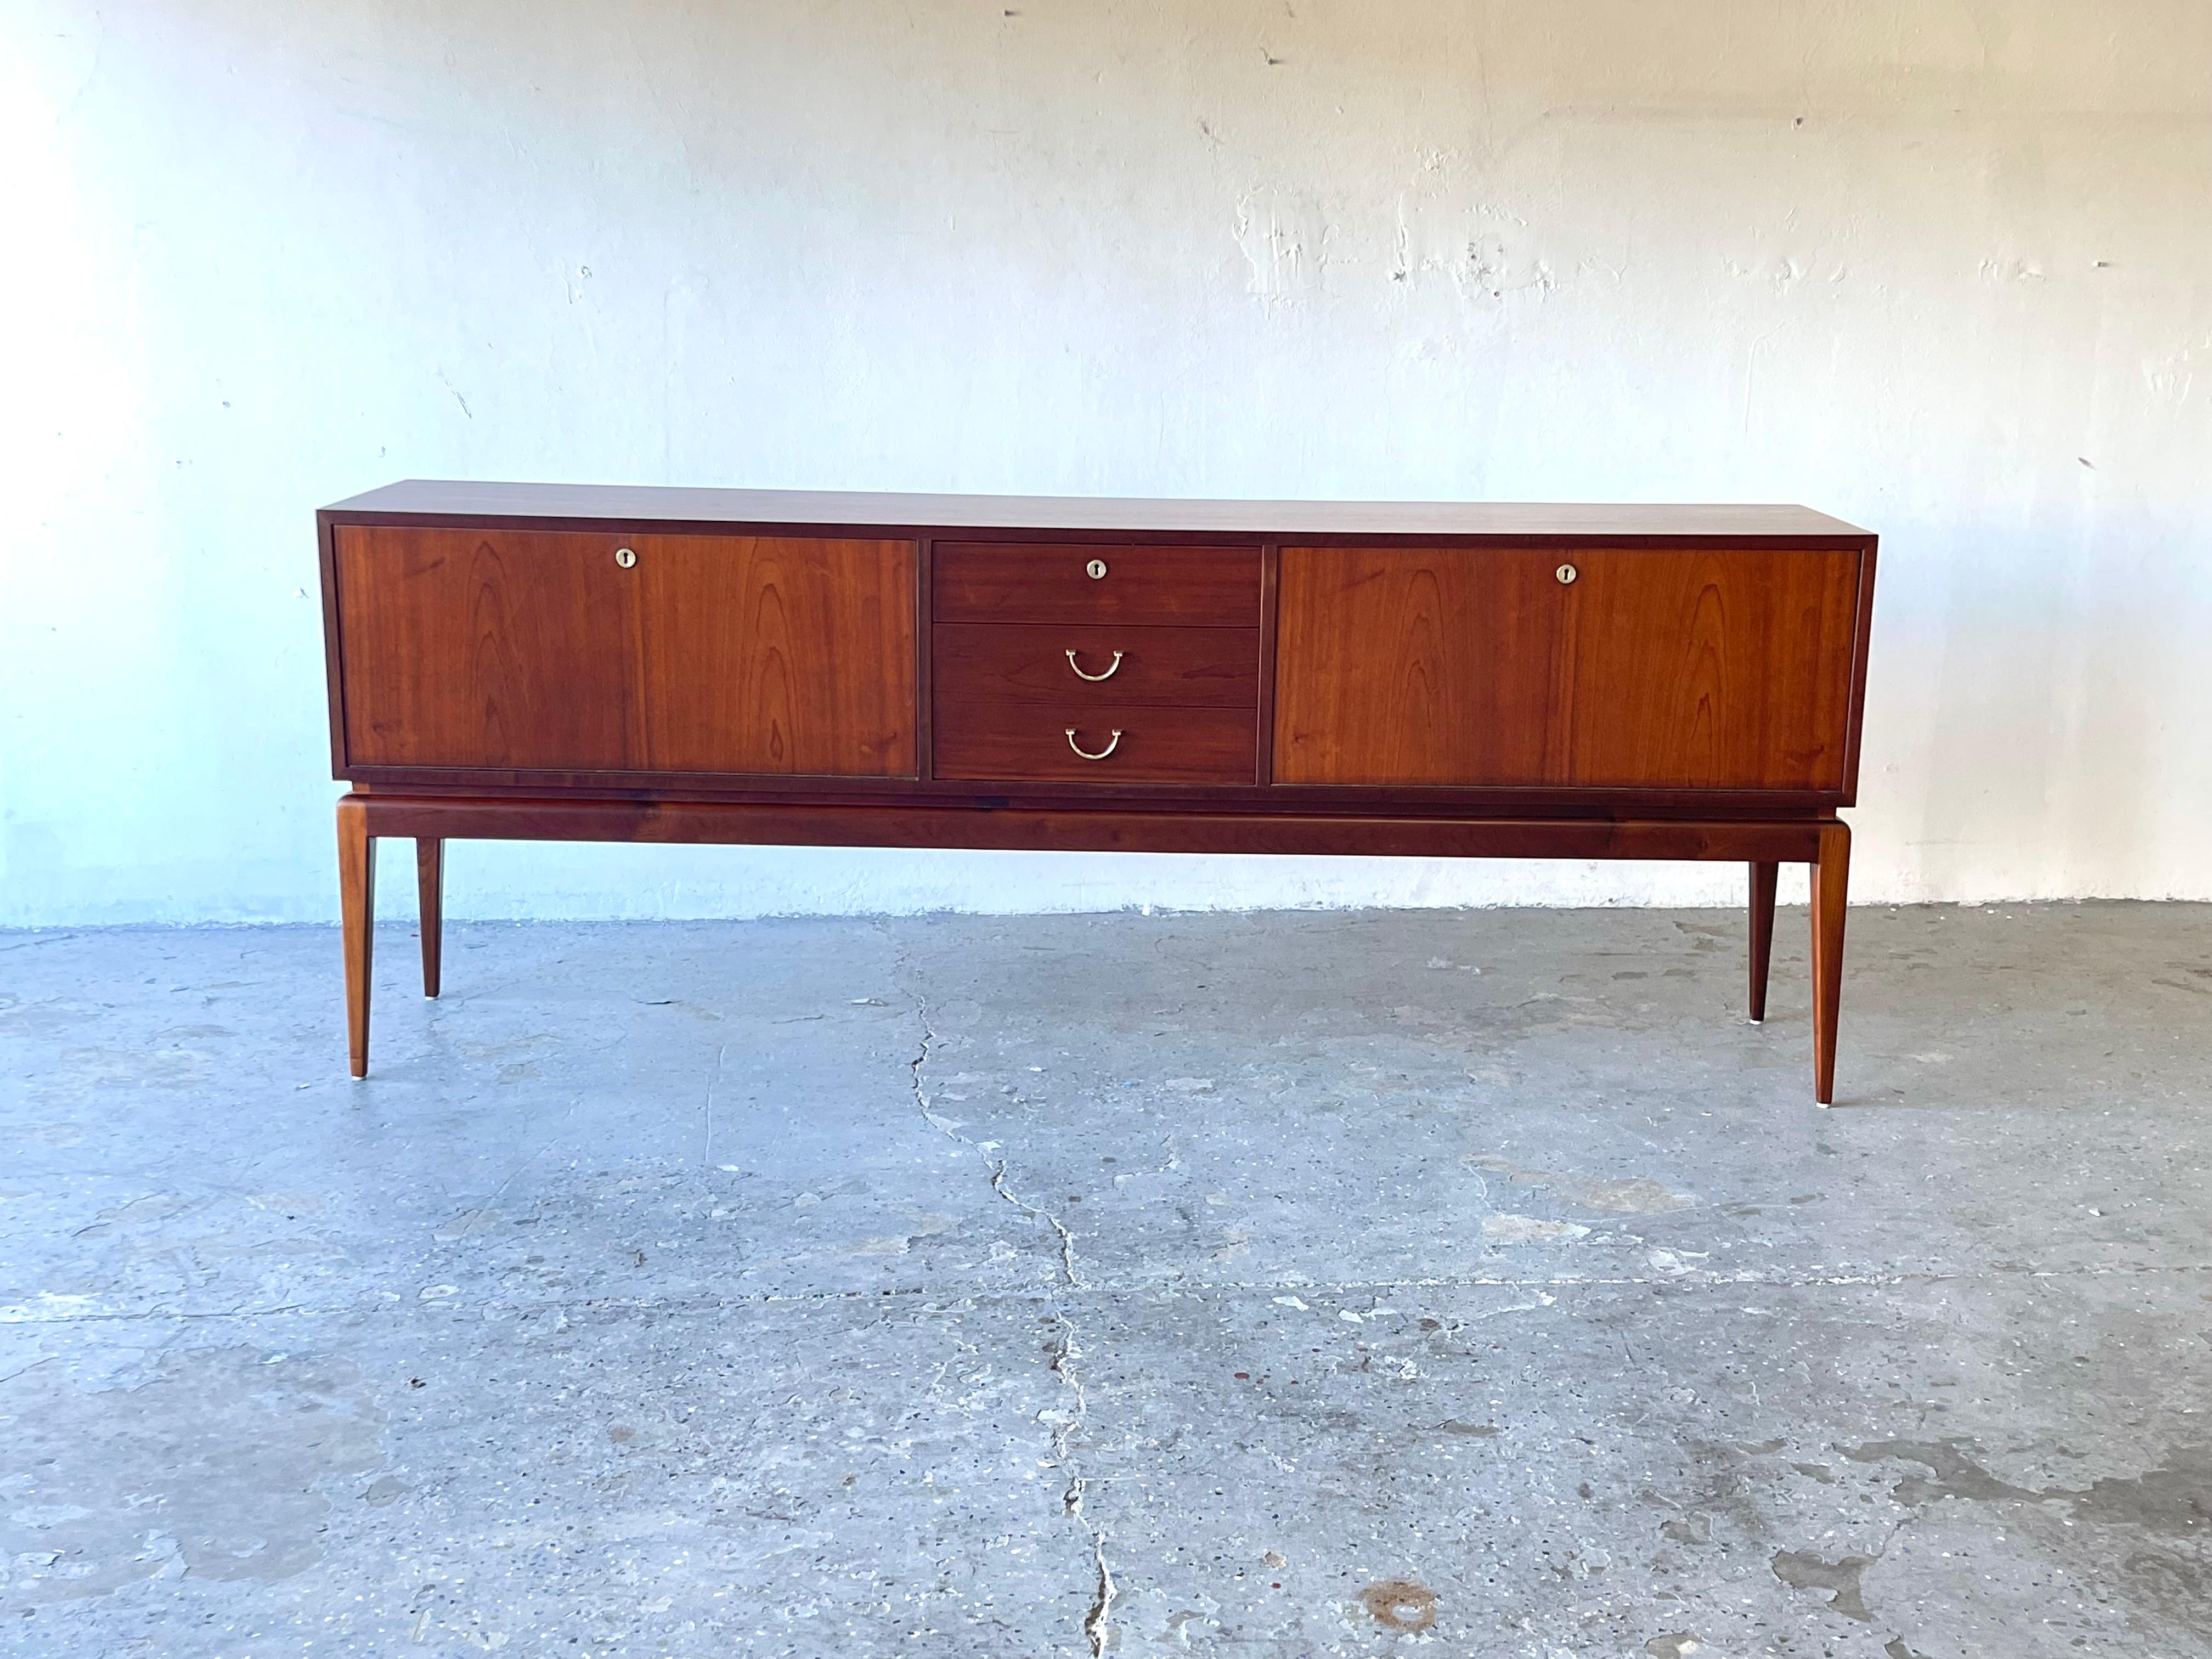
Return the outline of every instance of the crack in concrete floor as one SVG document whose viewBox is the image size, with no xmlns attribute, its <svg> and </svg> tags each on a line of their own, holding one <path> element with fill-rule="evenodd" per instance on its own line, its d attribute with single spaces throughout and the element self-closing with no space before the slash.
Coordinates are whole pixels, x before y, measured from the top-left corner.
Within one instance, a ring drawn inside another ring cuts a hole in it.
<svg viewBox="0 0 2212 1659">
<path fill-rule="evenodd" d="M 1102 1659 L 1111 1639 L 1111 1609 L 1117 1589 L 1107 1556 L 1108 1533 L 1086 1513 L 1085 1503 L 1090 1486 L 1071 1443 L 1086 1427 L 1088 1407 L 1075 1327 L 1061 1305 L 1051 1309 L 1059 1332 L 1048 1368 L 1075 1396 L 1073 1413 L 1058 1414 L 1050 1429 L 1054 1465 L 1068 1475 L 1061 1502 L 1064 1513 L 1080 1525 L 1089 1540 L 1097 1574 L 1097 1593 L 1083 1616 L 1082 1629 L 1094 1659 Z M 991 1191 L 1012 1207 L 1048 1224 L 1058 1237 L 1061 1275 L 1068 1289 L 1083 1290 L 1073 1233 L 1054 1212 L 1021 1199 L 1006 1182 L 1008 1158 L 994 1157 L 932 1106 L 923 1075 L 937 1041 L 925 997 L 915 989 L 910 993 L 921 1040 L 909 1066 L 915 1097 L 923 1119 L 935 1129 L 976 1154 L 986 1166 Z M 911 969 L 902 953 L 898 958 L 902 978 L 911 979 Z"/>
<path fill-rule="evenodd" d="M 2134 965 L 2187 962 L 2212 912 L 2084 905 L 2002 916 L 1855 913 L 1843 1109 L 1817 1121 L 1802 1103 L 1802 962 L 1781 951 L 1768 1029 L 1728 1024 L 1741 973 L 1721 924 L 1685 959 L 1666 915 L 1116 917 L 454 932 L 447 1004 L 386 1003 L 372 1085 L 334 1085 L 325 942 L 314 933 L 82 934 L 37 951 L 39 986 L 0 985 L 0 1389 L 94 1446 L 130 1396 L 175 1445 L 207 1447 L 215 1531 L 133 1577 L 135 1511 L 87 1465 L 0 1460 L 0 1520 L 27 1585 L 77 1561 L 112 1588 L 0 1625 L 0 1650 L 106 1653 L 163 1617 L 180 1656 L 233 1651 L 252 1629 L 347 1650 L 583 1635 L 608 1650 L 685 1644 L 738 1608 L 759 1652 L 817 1654 L 832 1617 L 851 1651 L 1004 1652 L 1366 1654 L 1389 1631 L 1368 1603 L 1470 1650 L 1738 1651 L 1778 1641 L 1890 1656 L 2209 1653 L 2201 1343 L 2211 1036 Z M 389 1418 L 380 1451 L 282 1452 L 331 1506 L 312 1550 L 237 1532 L 266 1467 L 193 1426 L 203 1407 L 152 1367 L 165 1355 L 231 1392 L 265 1374 L 278 1425 L 309 1373 L 216 1354 L 342 1358 L 351 1398 Z M 1688 966 L 1587 994 L 1593 963 L 1673 951 Z M 155 1454 L 131 1499 L 188 1511 L 191 1474 Z M 241 1549 L 274 1577 L 218 1583 L 200 1566 Z M 1837 1587 L 1790 1584 L 1856 1566 L 1854 1618 Z M 393 1574 L 418 1589 L 386 1607 L 367 1586 Z M 1039 1248 L 1001 1250 L 1011 1211 Z M 1227 1237 L 1250 1272 L 1209 1271 Z M 240 989 L 242 953 L 279 969 Z"/>
</svg>

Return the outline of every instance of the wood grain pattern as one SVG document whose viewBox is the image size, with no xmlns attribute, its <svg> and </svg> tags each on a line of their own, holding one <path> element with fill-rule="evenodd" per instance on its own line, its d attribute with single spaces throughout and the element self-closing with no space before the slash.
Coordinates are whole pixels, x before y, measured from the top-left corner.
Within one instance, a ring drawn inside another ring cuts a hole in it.
<svg viewBox="0 0 2212 1659">
<path fill-rule="evenodd" d="M 933 611 L 934 623 L 992 622 L 1207 625 L 1256 628 L 1260 619 L 1260 564 L 1257 547 L 1184 547 L 1045 543 L 941 541 L 934 544 Z M 1108 574 L 1094 580 L 1085 571 L 1091 560 L 1104 562 Z"/>
<path fill-rule="evenodd" d="M 1750 1023 L 1764 1023 L 1768 994 L 1773 925 L 1778 879 L 1778 864 L 1771 860 L 1749 863 L 1749 933 L 1747 1006 Z"/>
<path fill-rule="evenodd" d="M 1815 1090 L 1816 1103 L 1822 1106 L 1832 1105 L 1848 897 L 1848 884 L 1851 836 L 1848 827 L 1838 821 L 1822 824 L 1812 870 L 1810 916 Z"/>
<path fill-rule="evenodd" d="M 1051 780 L 1086 784 L 1251 782 L 1255 766 L 1254 720 L 1249 708 L 1194 708 L 1109 703 L 1074 696 L 1055 702 L 955 702 L 939 695 L 934 714 L 935 767 L 939 778 L 1012 781 Z M 1087 760 L 1074 752 L 1065 732 L 1072 726 L 1086 751 L 1113 750 L 1103 760 Z"/>
<path fill-rule="evenodd" d="M 1277 613 L 1273 776 L 1279 784 L 1530 785 L 1565 781 L 1565 731 L 1556 714 L 1571 678 L 1570 615 L 1549 555 L 1518 550 L 1285 547 L 1281 552 Z"/>
<path fill-rule="evenodd" d="M 1251 813 L 1280 811 L 1456 818 L 1595 817 L 1767 821 L 1826 817 L 1847 804 L 1832 792 L 1537 787 L 1471 788 L 1279 784 L 1266 788 L 1242 781 L 1217 786 L 1179 786 L 1169 799 L 1139 784 L 1119 790 L 1115 803 L 1139 810 L 1170 800 L 1176 808 Z M 367 793 L 538 798 L 562 790 L 639 800 L 697 801 L 753 799 L 826 805 L 996 807 L 1101 805 L 1092 787 L 1076 796 L 1050 781 L 981 783 L 964 780 L 832 779 L 713 774 L 377 767 L 354 769 L 354 787 Z"/>
<path fill-rule="evenodd" d="M 933 544 L 927 538 L 915 544 L 915 595 L 916 641 L 916 670 L 914 693 L 916 735 L 916 782 L 923 786 L 933 779 L 933 667 L 931 651 L 924 647 L 933 635 L 933 625 L 931 597 Z"/>
<path fill-rule="evenodd" d="M 1051 810 L 739 802 L 620 801 L 576 797 L 530 799 L 350 794 L 378 836 L 761 845 L 1321 854 L 1812 861 L 1834 821 L 1757 823 L 1578 817 L 1538 819 L 1442 819 L 1383 815 L 1225 812 L 1174 808 L 1146 811 L 1111 806 Z"/>
<path fill-rule="evenodd" d="M 1581 785 L 1672 785 L 1688 787 L 1841 787 L 1844 779 L 1857 578 L 1857 556 L 1844 551 L 1601 550 L 1571 555 L 1581 578 L 1564 592 L 1574 645 L 1566 781 Z"/>
<path fill-rule="evenodd" d="M 914 550 L 910 544 L 821 539 L 654 536 L 631 538 L 640 611 L 647 765 L 660 770 L 849 777 L 913 777 L 918 769 L 914 690 L 917 651 Z"/>
<path fill-rule="evenodd" d="M 336 824 L 341 903 L 343 966 L 350 1075 L 358 1079 L 367 1074 L 372 997 L 375 869 L 375 839 L 370 825 L 370 804 L 362 797 L 349 795 L 337 803 Z"/>
<path fill-rule="evenodd" d="M 640 764 L 645 758 L 634 584 L 611 557 L 617 539 L 604 535 L 342 528 L 337 532 L 337 614 L 345 691 L 345 737 L 349 760 L 372 763 L 608 768 Z"/>
<path fill-rule="evenodd" d="M 1255 781 L 1262 787 L 1274 784 L 1275 675 L 1278 653 L 1277 624 L 1279 611 L 1280 548 L 1270 542 L 1261 549 L 1261 607 L 1259 681 L 1257 690 L 1255 744 L 1257 748 Z"/>
<path fill-rule="evenodd" d="M 424 997 L 434 1000 L 440 996 L 441 986 L 443 842 L 434 838 L 421 838 L 416 841 L 419 927 Z"/>
<path fill-rule="evenodd" d="M 361 764 L 687 771 L 780 775 L 913 776 L 915 768 L 914 551 L 906 543 L 347 527 L 336 533 L 337 608 L 349 763 Z M 625 545 L 638 556 L 629 569 L 613 557 Z"/>
<path fill-rule="evenodd" d="M 352 793 L 337 807 L 349 1053 L 353 1076 L 367 1075 L 374 912 L 374 856 L 376 837 L 416 837 L 419 846 L 465 838 L 772 845 L 1245 854 L 1826 861 L 1815 877 L 1816 1037 L 1816 1089 L 1824 1101 L 1832 1097 L 1835 1009 L 1841 962 L 1841 908 L 1849 836 L 1837 821 L 1711 822 L 1582 817 L 1482 819 L 1113 807 L 1046 810 L 753 801 L 653 801 L 596 799 L 580 793 L 532 799 Z"/>
<path fill-rule="evenodd" d="M 1285 548 L 1277 627 L 1275 773 L 1278 782 L 1712 789 L 1839 789 L 1844 782 L 1858 599 L 1856 553 L 1814 550 L 1410 549 Z M 1571 584 L 1556 579 L 1562 562 L 1577 571 Z"/>
<path fill-rule="evenodd" d="M 1850 836 L 1832 814 L 1855 791 L 1876 544 L 1868 532 L 1800 507 L 1125 501 L 411 483 L 392 486 L 318 513 L 335 773 L 356 784 L 337 811 L 349 1062 L 366 1073 L 377 837 L 416 838 L 426 992 L 438 992 L 444 840 L 466 837 L 1289 854 L 1723 859 L 1751 865 L 1750 1011 L 1762 1015 L 1778 862 L 1813 865 L 1815 1095 L 1832 1099 Z M 1069 647 L 1091 672 L 1124 653 L 1112 681 L 1086 682 L 1066 664 Z M 1094 750 L 1121 732 L 1112 756 L 1090 761 L 1067 746 L 1067 727 Z"/>
<path fill-rule="evenodd" d="M 638 529 L 744 530 L 750 533 L 861 533 L 905 539 L 1003 534 L 1015 538 L 1146 536 L 1299 540 L 1406 536 L 1628 545 L 1661 538 L 1721 544 L 1731 540 L 1864 544 L 1868 532 L 1802 506 L 1775 504 L 1657 504 L 1186 500 L 797 491 L 408 479 L 336 502 L 324 512 L 357 521 L 452 520 L 555 529 L 617 523 Z"/>
<path fill-rule="evenodd" d="M 1855 802 L 1858 781 L 1878 549 L 1870 537 L 1858 553 L 1857 611 L 1853 640 L 1849 700 L 1845 720 L 1845 752 L 1841 805 Z"/>
<path fill-rule="evenodd" d="M 951 701 L 1119 704 L 1255 708 L 1260 664 L 1259 635 L 1255 629 L 1081 624 L 938 623 L 931 634 L 933 675 L 938 694 Z M 1082 679 L 1066 653 L 1072 649 L 1083 672 L 1109 677 L 1095 682 Z"/>
</svg>

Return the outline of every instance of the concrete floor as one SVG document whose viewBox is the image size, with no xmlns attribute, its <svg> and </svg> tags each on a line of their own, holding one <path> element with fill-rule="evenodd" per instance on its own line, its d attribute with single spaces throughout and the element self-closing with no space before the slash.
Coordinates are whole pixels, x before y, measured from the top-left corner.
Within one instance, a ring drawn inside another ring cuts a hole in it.
<svg viewBox="0 0 2212 1659">
<path fill-rule="evenodd" d="M 0 1652 L 49 1655 L 1079 1655 L 1882 1656 L 1884 1659 L 2212 1653 L 2211 906 L 2098 906 L 1856 913 L 1837 1110 L 1810 1105 L 1802 912 L 1784 915 L 1769 1024 L 1741 1020 L 1742 918 L 1717 912 L 1303 914 L 453 928 L 443 1002 L 414 994 L 411 938 L 385 934 L 373 1078 L 344 1077 L 335 936 L 318 929 L 102 932 L 0 939 Z"/>
</svg>

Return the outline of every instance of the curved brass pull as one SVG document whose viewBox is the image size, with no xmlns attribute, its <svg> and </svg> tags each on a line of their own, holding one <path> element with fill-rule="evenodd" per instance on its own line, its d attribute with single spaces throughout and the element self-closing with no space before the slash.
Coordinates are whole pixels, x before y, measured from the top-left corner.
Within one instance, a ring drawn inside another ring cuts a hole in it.
<svg viewBox="0 0 2212 1659">
<path fill-rule="evenodd" d="M 1094 675 L 1086 672 L 1079 666 L 1077 650 L 1068 648 L 1065 654 L 1073 672 L 1084 680 L 1095 683 L 1109 679 L 1118 670 L 1123 660 L 1124 653 L 1117 649 L 1112 654 L 1112 660 L 1108 669 L 1102 673 Z"/>
<path fill-rule="evenodd" d="M 1123 734 L 1121 729 L 1113 730 L 1109 744 L 1102 750 L 1093 753 L 1084 750 L 1077 741 L 1078 728 L 1065 728 L 1065 734 L 1070 747 L 1079 757 L 1089 761 L 1102 761 L 1114 753 Z"/>
</svg>

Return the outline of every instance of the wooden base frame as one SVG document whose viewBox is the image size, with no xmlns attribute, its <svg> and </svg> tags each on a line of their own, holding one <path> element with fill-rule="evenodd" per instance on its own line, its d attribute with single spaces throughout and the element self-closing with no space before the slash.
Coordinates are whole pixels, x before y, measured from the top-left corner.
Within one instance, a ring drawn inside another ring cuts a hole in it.
<svg viewBox="0 0 2212 1659">
<path fill-rule="evenodd" d="M 988 849 L 1723 860 L 1747 862 L 1751 871 L 1750 1018 L 1763 1020 L 1778 864 L 1810 866 L 1815 1098 L 1823 1107 L 1832 1103 L 1850 836 L 1841 820 L 1738 821 L 1493 818 L 1468 819 L 1106 810 L 945 807 L 354 794 L 337 806 L 348 1031 L 352 1076 L 367 1076 L 376 841 L 402 837 L 416 841 L 425 995 L 439 994 L 444 842 L 459 838 Z"/>
</svg>

